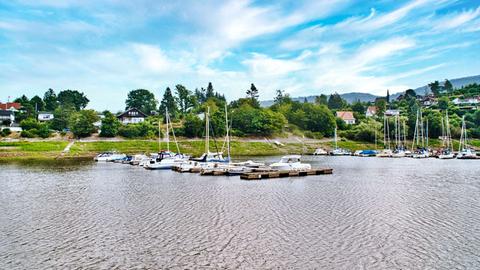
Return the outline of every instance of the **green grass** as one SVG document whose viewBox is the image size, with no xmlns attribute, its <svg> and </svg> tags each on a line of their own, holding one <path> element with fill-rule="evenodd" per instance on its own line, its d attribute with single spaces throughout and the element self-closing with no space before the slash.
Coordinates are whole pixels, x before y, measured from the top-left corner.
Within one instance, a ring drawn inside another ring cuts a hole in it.
<svg viewBox="0 0 480 270">
<path fill-rule="evenodd" d="M 18 142 L 0 142 L 0 152 L 55 152 L 62 151 L 66 146 L 69 143 L 65 141 L 47 141 L 33 142 L 22 141 Z"/>
</svg>

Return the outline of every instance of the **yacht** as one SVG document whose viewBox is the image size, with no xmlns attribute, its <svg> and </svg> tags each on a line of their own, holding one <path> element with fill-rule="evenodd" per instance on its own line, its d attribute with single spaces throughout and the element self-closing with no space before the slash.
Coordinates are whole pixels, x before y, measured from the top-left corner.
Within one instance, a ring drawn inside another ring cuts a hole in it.
<svg viewBox="0 0 480 270">
<path fill-rule="evenodd" d="M 477 159 L 476 151 L 468 145 L 467 133 L 464 116 L 463 115 L 462 121 L 462 125 L 461 136 L 460 140 L 459 151 L 457 155 L 457 159 Z"/>
<path fill-rule="evenodd" d="M 144 167 L 147 169 L 151 170 L 155 170 L 170 169 L 174 166 L 175 166 L 184 162 L 188 159 L 183 156 L 184 155 L 173 153 L 175 152 L 167 151 L 161 151 L 157 156 L 155 159 L 151 159 Z"/>
<path fill-rule="evenodd" d="M 311 164 L 301 163 L 301 156 L 299 155 L 286 155 L 288 156 L 283 156 L 279 162 L 274 163 L 270 165 L 271 168 L 275 170 L 283 170 L 292 171 L 307 170 L 311 169 Z"/>
<path fill-rule="evenodd" d="M 321 148 L 317 148 L 314 152 L 313 155 L 327 155 L 328 153 L 327 151 Z"/>
</svg>

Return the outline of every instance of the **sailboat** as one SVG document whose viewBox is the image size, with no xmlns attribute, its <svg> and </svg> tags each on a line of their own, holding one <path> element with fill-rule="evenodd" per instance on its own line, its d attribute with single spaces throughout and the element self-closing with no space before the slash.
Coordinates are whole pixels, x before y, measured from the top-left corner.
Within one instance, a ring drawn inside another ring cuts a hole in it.
<svg viewBox="0 0 480 270">
<path fill-rule="evenodd" d="M 166 137 L 165 135 L 166 140 L 167 150 L 161 150 L 160 132 L 161 128 L 160 127 L 160 119 L 159 122 L 159 152 L 157 156 L 149 161 L 144 167 L 149 170 L 170 169 L 175 166 L 189 159 L 180 153 L 180 151 L 171 122 L 170 116 L 167 108 L 165 113 L 166 125 Z M 172 132 L 177 150 L 179 154 L 170 151 L 170 127 Z"/>
<path fill-rule="evenodd" d="M 351 155 L 351 151 L 347 149 L 340 148 L 338 147 L 337 138 L 337 127 L 335 127 L 334 134 L 334 138 L 335 148 L 330 153 L 330 155 L 335 156 L 344 156 Z"/>
<path fill-rule="evenodd" d="M 395 120 L 395 135 L 396 145 L 395 149 L 392 154 L 392 157 L 397 158 L 401 158 L 406 157 L 406 151 L 405 147 L 406 143 L 406 126 L 404 121 L 403 124 L 403 141 L 402 138 L 402 126 L 400 121 L 400 117 L 398 114 Z"/>
<path fill-rule="evenodd" d="M 428 150 L 428 121 L 426 127 L 426 132 L 424 132 L 424 129 L 423 118 L 421 110 L 417 110 L 417 117 L 416 121 L 413 141 L 412 146 L 412 153 L 413 151 L 412 157 L 415 158 L 427 158 L 431 155 L 430 154 Z M 425 140 L 427 143 L 427 148 L 425 145 Z M 414 149 L 415 147 L 416 145 L 416 149 Z"/>
<path fill-rule="evenodd" d="M 384 116 L 384 129 L 383 127 L 384 133 L 384 149 L 379 152 L 376 156 L 379 157 L 392 157 L 393 153 L 393 152 L 390 148 L 390 135 L 389 128 L 388 117 L 386 116 Z"/>
<path fill-rule="evenodd" d="M 443 147 L 440 152 L 438 156 L 439 159 L 451 159 L 455 158 L 455 154 L 452 150 L 453 145 L 452 144 L 450 129 L 449 124 L 448 111 L 446 111 L 445 119 L 442 118 L 442 135 Z"/>
<path fill-rule="evenodd" d="M 464 116 L 462 118 L 462 125 L 460 143 L 459 148 L 459 152 L 457 156 L 457 159 L 477 159 L 476 151 L 468 145 L 467 132 Z"/>
</svg>

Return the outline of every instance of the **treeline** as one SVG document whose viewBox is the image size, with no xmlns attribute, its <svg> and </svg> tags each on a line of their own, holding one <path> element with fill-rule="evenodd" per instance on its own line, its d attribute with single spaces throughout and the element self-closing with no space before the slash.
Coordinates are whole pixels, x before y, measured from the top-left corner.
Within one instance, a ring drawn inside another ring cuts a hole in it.
<svg viewBox="0 0 480 270">
<path fill-rule="evenodd" d="M 448 110 L 453 137 L 460 134 L 461 117 L 465 116 L 469 136 L 480 138 L 480 111 L 463 109 L 452 103 L 454 97 L 468 97 L 480 95 L 480 86 L 474 84 L 457 89 L 435 90 L 437 103 L 427 108 L 422 107 L 421 101 L 414 91 L 409 89 L 399 99 L 391 100 L 389 94 L 372 102 L 363 102 L 357 101 L 350 104 L 344 100 L 337 93 L 317 96 L 314 103 L 293 101 L 290 96 L 281 90 L 277 90 L 273 105 L 267 108 L 262 108 L 258 99 L 259 91 L 253 83 L 245 92 L 245 97 L 228 103 L 223 94 L 216 91 L 210 82 L 206 88 L 191 90 L 179 84 L 172 88 L 168 87 L 159 102 L 152 92 L 146 89 L 131 90 L 127 96 L 125 109 L 137 108 L 148 116 L 143 123 L 122 125 L 113 112 L 105 111 L 100 114 L 92 110 L 84 110 L 89 101 L 84 94 L 76 90 L 67 90 L 56 93 L 50 88 L 42 98 L 36 96 L 31 99 L 23 96 L 15 100 L 25 108 L 19 116 L 23 130 L 22 136 L 29 137 L 36 136 L 49 137 L 52 129 L 64 133 L 70 131 L 77 137 L 85 137 L 99 131 L 99 135 L 105 137 L 122 136 L 128 138 L 153 138 L 158 136 L 158 120 L 164 121 L 167 109 L 173 121 L 176 135 L 192 138 L 204 136 L 205 129 L 203 116 L 208 107 L 210 111 L 211 135 L 217 137 L 226 134 L 225 109 L 229 112 L 231 134 L 235 136 L 282 136 L 289 134 L 314 138 L 331 137 L 336 126 L 341 136 L 354 140 L 374 142 L 377 137 L 379 143 L 383 137 L 383 113 L 389 109 L 401 111 L 400 121 L 405 123 L 407 137 L 412 139 L 418 110 L 422 109 L 425 122 L 428 122 L 429 136 L 437 139 L 442 133 L 442 118 Z M 352 111 L 357 123 L 349 126 L 341 119 L 334 117 L 338 110 Z M 36 111 L 52 111 L 55 118 L 51 121 L 40 123 L 36 120 Z M 364 114 L 368 106 L 377 106 L 377 116 L 368 118 Z M 388 120 L 390 130 L 394 129 L 394 118 Z M 443 88 L 449 85 L 445 83 Z"/>
</svg>

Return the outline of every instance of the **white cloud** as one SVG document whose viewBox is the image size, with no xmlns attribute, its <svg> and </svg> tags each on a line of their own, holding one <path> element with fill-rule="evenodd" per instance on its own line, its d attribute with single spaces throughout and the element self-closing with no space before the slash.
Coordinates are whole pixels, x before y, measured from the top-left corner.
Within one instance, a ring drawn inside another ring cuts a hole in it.
<svg viewBox="0 0 480 270">
<path fill-rule="evenodd" d="M 458 12 L 447 14 L 441 18 L 437 20 L 436 20 L 434 29 L 437 30 L 448 30 L 456 28 L 462 26 L 467 23 L 475 19 L 480 16 L 480 7 L 479 7 L 475 9 L 466 10 L 461 12 Z"/>
</svg>

